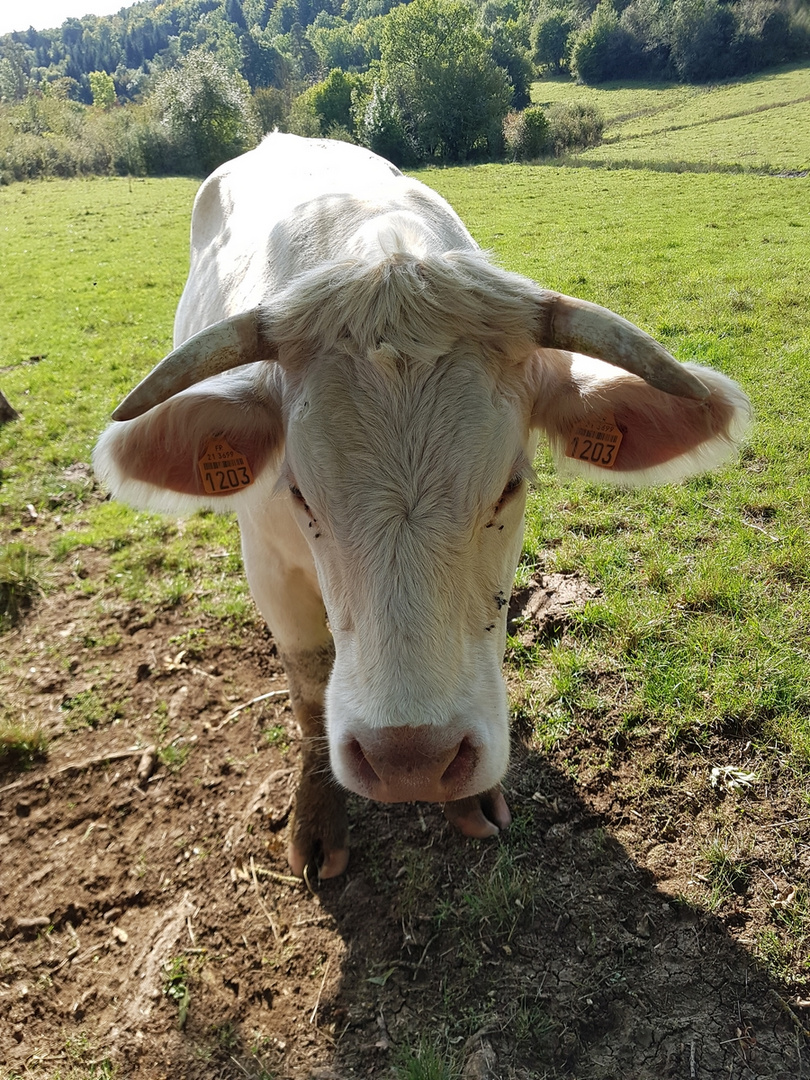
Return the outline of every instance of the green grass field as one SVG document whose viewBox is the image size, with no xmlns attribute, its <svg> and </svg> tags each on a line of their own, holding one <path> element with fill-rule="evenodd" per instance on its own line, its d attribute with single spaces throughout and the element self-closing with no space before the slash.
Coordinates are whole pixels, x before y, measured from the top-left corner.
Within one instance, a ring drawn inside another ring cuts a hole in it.
<svg viewBox="0 0 810 1080">
<path fill-rule="evenodd" d="M 533 86 L 533 101 L 538 104 L 571 101 L 598 105 L 606 120 L 603 144 L 577 155 L 576 162 L 678 169 L 709 170 L 741 169 L 766 172 L 803 171 L 810 168 L 810 68 L 805 65 L 752 76 L 738 82 L 700 87 L 679 85 L 609 84 L 598 88 L 578 86 L 567 78 L 539 82 Z"/>
</svg>

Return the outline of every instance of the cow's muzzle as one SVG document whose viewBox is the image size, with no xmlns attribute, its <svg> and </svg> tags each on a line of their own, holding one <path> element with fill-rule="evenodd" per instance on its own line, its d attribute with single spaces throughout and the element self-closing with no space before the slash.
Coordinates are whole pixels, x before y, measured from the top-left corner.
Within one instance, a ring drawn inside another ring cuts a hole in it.
<svg viewBox="0 0 810 1080">
<path fill-rule="evenodd" d="M 413 801 L 446 802 L 461 798 L 475 790 L 474 778 L 479 760 L 479 752 L 469 735 L 458 737 L 442 730 L 426 726 L 404 726 L 363 733 L 362 737 L 349 737 L 344 745 L 343 761 L 348 774 L 343 780 L 350 789 L 375 801 L 392 803 Z"/>
</svg>

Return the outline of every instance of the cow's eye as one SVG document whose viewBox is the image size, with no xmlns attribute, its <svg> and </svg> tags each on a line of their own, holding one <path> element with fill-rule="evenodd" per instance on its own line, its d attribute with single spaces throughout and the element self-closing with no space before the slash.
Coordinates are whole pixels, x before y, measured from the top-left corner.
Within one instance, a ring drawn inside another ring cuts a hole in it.
<svg viewBox="0 0 810 1080">
<path fill-rule="evenodd" d="M 292 484 L 289 487 L 290 493 L 292 494 L 293 498 L 300 502 L 300 503 L 305 504 L 305 500 L 299 488 L 296 485 Z"/>
<path fill-rule="evenodd" d="M 523 481 L 523 476 L 519 472 L 511 477 L 504 489 L 500 500 L 502 500 L 508 497 L 516 491 L 521 485 Z"/>
</svg>

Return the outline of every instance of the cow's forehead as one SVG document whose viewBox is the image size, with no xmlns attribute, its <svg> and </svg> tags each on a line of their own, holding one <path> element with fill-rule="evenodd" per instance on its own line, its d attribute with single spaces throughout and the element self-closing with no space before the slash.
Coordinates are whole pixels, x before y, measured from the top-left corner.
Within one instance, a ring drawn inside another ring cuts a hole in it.
<svg viewBox="0 0 810 1080">
<path fill-rule="evenodd" d="M 385 485 L 416 493 L 444 487 L 449 501 L 459 510 L 482 505 L 499 494 L 510 470 L 520 461 L 528 436 L 528 403 L 499 368 L 498 360 L 472 345 L 460 345 L 444 355 L 418 359 L 396 356 L 383 347 L 367 355 L 321 356 L 312 361 L 300 382 L 289 414 L 287 457 L 297 480 L 308 485 L 313 497 L 357 487 L 358 483 Z"/>
</svg>

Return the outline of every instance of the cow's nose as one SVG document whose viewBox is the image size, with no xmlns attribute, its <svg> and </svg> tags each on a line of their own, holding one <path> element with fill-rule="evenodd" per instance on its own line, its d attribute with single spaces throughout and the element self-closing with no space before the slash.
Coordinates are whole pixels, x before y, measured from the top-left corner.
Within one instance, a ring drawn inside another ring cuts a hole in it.
<svg viewBox="0 0 810 1080">
<path fill-rule="evenodd" d="M 432 728 L 407 726 L 380 730 L 349 739 L 347 756 L 359 792 L 379 802 L 396 802 L 415 801 L 446 802 L 466 795 L 478 761 L 478 753 L 470 738 L 466 735 L 459 739 Z"/>
</svg>

